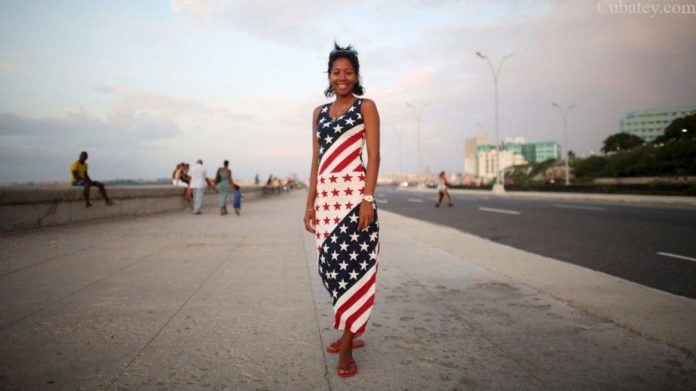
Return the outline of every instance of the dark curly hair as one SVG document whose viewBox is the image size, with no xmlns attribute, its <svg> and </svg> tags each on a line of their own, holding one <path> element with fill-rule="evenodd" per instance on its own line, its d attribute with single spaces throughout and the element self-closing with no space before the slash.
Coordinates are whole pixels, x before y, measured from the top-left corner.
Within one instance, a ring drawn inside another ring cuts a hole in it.
<svg viewBox="0 0 696 391">
<path fill-rule="evenodd" d="M 361 84 L 361 79 L 359 69 L 358 53 L 350 44 L 346 47 L 341 47 L 334 41 L 334 47 L 329 56 L 327 74 L 330 74 L 333 65 L 336 60 L 340 58 L 345 58 L 350 61 L 355 72 L 358 77 L 352 92 L 356 95 L 361 96 L 365 93 L 365 89 Z M 327 98 L 333 96 L 335 92 L 333 87 L 329 82 L 329 86 L 325 89 L 324 93 Z"/>
</svg>

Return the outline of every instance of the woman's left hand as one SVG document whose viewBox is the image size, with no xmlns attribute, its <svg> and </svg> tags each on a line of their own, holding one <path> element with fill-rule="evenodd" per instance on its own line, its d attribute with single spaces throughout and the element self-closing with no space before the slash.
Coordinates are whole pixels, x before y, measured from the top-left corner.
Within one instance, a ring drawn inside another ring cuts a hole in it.
<svg viewBox="0 0 696 391">
<path fill-rule="evenodd" d="M 360 207 L 359 219 L 358 224 L 357 231 L 360 232 L 364 229 L 370 226 L 374 221 L 374 205 L 367 201 L 362 201 Z"/>
</svg>

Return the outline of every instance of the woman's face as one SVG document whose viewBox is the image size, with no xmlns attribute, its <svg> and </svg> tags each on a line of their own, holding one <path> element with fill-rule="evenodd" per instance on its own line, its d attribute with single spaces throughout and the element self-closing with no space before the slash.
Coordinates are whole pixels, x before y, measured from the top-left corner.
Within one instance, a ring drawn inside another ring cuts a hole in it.
<svg viewBox="0 0 696 391">
<path fill-rule="evenodd" d="M 352 93 L 354 85 L 356 84 L 358 76 L 355 72 L 351 63 L 347 58 L 338 58 L 333 63 L 329 78 L 329 82 L 334 89 L 337 96 L 345 96 Z"/>
</svg>

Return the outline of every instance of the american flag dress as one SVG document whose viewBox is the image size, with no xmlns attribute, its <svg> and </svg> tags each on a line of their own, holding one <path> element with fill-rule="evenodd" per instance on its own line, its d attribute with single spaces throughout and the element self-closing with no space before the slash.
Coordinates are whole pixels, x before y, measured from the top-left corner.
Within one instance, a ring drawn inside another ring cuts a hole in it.
<svg viewBox="0 0 696 391">
<path fill-rule="evenodd" d="M 376 286 L 377 256 L 379 249 L 379 226 L 375 209 L 375 221 L 361 232 L 357 231 L 360 206 L 365 189 L 365 169 L 362 157 L 362 151 L 365 144 L 365 127 L 361 112 L 362 99 L 357 99 L 344 115 L 334 119 L 329 116 L 329 103 L 323 106 L 318 117 L 317 134 L 319 145 L 319 162 L 315 204 L 315 222 L 318 257 L 318 271 L 324 286 L 331 295 L 334 313 L 334 328 L 338 330 L 348 329 L 356 334 L 364 332 L 373 308 Z"/>
</svg>

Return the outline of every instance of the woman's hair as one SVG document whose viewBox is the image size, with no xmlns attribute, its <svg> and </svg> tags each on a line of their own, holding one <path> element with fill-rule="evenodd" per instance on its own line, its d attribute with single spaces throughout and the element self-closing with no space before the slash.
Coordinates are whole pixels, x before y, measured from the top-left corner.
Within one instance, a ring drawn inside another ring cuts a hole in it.
<svg viewBox="0 0 696 391">
<path fill-rule="evenodd" d="M 334 48 L 329 55 L 327 75 L 330 74 L 334 63 L 337 59 L 342 58 L 348 59 L 351 63 L 354 70 L 357 76 L 357 80 L 353 88 L 353 94 L 361 96 L 365 93 L 364 87 L 361 84 L 361 79 L 359 69 L 358 53 L 350 44 L 346 47 L 341 47 L 334 41 Z M 329 85 L 324 92 L 326 97 L 330 97 L 336 94 L 333 87 L 329 81 Z"/>
<path fill-rule="evenodd" d="M 228 160 L 225 160 L 223 163 L 224 167 L 228 167 L 229 163 Z"/>
<path fill-rule="evenodd" d="M 443 171 L 441 171 L 439 175 L 440 176 L 446 175 L 445 174 L 445 172 Z"/>
</svg>

